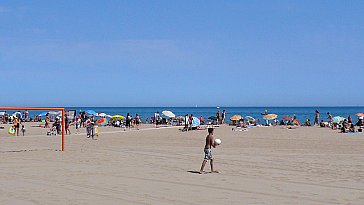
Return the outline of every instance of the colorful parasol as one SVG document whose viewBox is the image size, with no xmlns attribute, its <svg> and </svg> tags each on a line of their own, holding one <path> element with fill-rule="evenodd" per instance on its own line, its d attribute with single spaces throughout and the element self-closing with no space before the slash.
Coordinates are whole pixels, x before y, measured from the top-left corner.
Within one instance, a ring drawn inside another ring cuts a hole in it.
<svg viewBox="0 0 364 205">
<path fill-rule="evenodd" d="M 364 117 L 364 113 L 357 113 L 356 116 L 360 117 Z"/>
<path fill-rule="evenodd" d="M 277 118 L 279 116 L 275 114 L 268 114 L 266 115 L 265 116 L 264 114 L 263 119 L 268 120 L 273 120 Z"/>
<path fill-rule="evenodd" d="M 112 118 L 110 119 L 119 119 L 123 120 L 124 118 L 124 116 L 120 115 L 114 115 L 110 117 Z"/>
<path fill-rule="evenodd" d="M 242 116 L 240 115 L 233 115 L 234 116 L 230 117 L 230 120 L 235 121 L 242 119 Z"/>
<path fill-rule="evenodd" d="M 103 126 L 107 124 L 107 122 L 106 118 L 101 118 L 97 120 L 97 124 L 101 126 Z"/>
<path fill-rule="evenodd" d="M 284 120 L 289 121 L 293 119 L 291 116 L 287 115 L 286 115 L 282 117 Z"/>
</svg>

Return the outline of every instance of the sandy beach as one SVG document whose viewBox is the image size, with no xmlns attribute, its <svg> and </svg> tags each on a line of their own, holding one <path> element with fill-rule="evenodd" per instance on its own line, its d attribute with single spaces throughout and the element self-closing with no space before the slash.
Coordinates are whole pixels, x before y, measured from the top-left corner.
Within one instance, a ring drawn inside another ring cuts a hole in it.
<svg viewBox="0 0 364 205">
<path fill-rule="evenodd" d="M 215 138 L 222 138 L 222 144 L 213 151 L 216 169 L 221 173 L 215 174 L 197 174 L 203 158 L 203 147 L 207 130 L 185 132 L 181 132 L 178 127 L 158 128 L 144 125 L 141 130 L 124 131 L 118 128 L 101 128 L 99 137 L 95 140 L 87 139 L 82 128 L 82 134 L 74 134 L 66 137 L 66 148 L 64 152 L 59 151 L 61 144 L 60 136 L 46 136 L 46 129 L 34 127 L 28 122 L 26 136 L 10 137 L 3 128 L 0 132 L 0 156 L 1 160 L 0 169 L 1 186 L 0 191 L 0 204 L 212 204 L 364 204 L 364 134 L 342 134 L 329 129 L 312 127 L 302 127 L 291 130 L 281 127 L 256 127 L 243 132 L 233 131 L 228 125 L 215 129 Z M 74 126 L 71 131 L 75 133 Z"/>
</svg>

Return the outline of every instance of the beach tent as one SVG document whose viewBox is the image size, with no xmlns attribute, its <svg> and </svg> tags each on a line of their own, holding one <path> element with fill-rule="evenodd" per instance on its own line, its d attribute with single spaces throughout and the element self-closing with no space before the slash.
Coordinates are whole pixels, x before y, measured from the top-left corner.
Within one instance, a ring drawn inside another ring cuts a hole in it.
<svg viewBox="0 0 364 205">
<path fill-rule="evenodd" d="M 192 123 L 192 127 L 195 127 L 200 126 L 200 121 L 197 117 L 193 117 Z"/>
</svg>

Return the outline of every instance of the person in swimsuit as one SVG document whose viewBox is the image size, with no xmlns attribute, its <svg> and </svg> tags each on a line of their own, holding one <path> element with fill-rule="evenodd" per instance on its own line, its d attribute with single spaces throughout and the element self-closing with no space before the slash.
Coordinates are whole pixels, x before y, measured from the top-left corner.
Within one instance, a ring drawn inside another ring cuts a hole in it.
<svg viewBox="0 0 364 205">
<path fill-rule="evenodd" d="M 204 168 L 206 164 L 207 161 L 210 161 L 211 171 L 211 173 L 218 173 L 218 171 L 214 170 L 213 163 L 213 159 L 214 161 L 212 154 L 211 149 L 216 147 L 215 142 L 214 144 L 214 139 L 213 135 L 214 129 L 212 128 L 208 128 L 208 134 L 206 138 L 206 141 L 204 149 L 204 155 L 205 153 L 204 159 L 202 163 L 201 168 L 199 172 L 200 174 L 204 173 Z"/>
<path fill-rule="evenodd" d="M 47 112 L 45 122 L 45 127 L 44 125 L 45 128 L 49 128 L 50 120 L 49 115 Z"/>
<path fill-rule="evenodd" d="M 14 118 L 13 122 L 15 131 L 17 136 L 19 136 L 19 132 L 20 122 L 18 118 L 19 117 L 14 117 Z"/>
<path fill-rule="evenodd" d="M 69 128 L 70 123 L 67 115 L 65 113 L 64 117 L 65 121 L 65 132 L 67 135 L 67 132 L 70 136 L 71 134 L 71 132 Z"/>
<path fill-rule="evenodd" d="M 141 120 L 138 114 L 136 114 L 135 119 L 135 123 L 137 130 L 139 130 L 139 126 L 141 122 Z"/>
</svg>

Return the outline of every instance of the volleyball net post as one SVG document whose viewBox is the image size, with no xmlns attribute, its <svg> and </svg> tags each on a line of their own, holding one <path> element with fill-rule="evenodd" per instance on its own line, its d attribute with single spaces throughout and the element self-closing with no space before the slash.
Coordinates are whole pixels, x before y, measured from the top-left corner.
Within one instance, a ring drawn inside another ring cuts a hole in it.
<svg viewBox="0 0 364 205">
<path fill-rule="evenodd" d="M 61 121 L 62 127 L 62 135 L 61 150 L 64 151 L 65 145 L 64 141 L 65 141 L 64 137 L 65 131 L 65 109 L 63 108 L 53 108 L 35 107 L 0 107 L 0 110 L 5 110 L 3 111 L 9 110 L 14 111 L 18 111 L 22 110 L 27 111 L 31 110 L 36 111 L 60 111 L 62 115 L 62 123 Z"/>
</svg>

